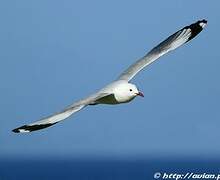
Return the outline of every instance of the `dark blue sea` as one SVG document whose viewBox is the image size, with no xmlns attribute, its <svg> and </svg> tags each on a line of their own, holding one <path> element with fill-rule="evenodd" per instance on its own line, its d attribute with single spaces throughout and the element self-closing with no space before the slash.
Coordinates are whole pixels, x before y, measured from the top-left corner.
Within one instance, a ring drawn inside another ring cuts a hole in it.
<svg viewBox="0 0 220 180">
<path fill-rule="evenodd" d="M 209 173 L 216 174 L 220 173 L 220 160 L 209 160 L 177 159 L 144 159 L 132 160 L 126 159 L 95 159 L 85 160 L 75 159 L 61 159 L 57 160 L 51 159 L 45 159 L 41 158 L 35 159 L 8 159 L 4 158 L 6 159 L 1 159 L 0 166 L 0 180 L 147 180 L 154 179 L 154 175 L 157 171 L 161 174 L 166 173 L 177 173 L 181 174 L 189 172 L 198 173 Z M 158 179 L 162 179 L 160 176 Z"/>
</svg>

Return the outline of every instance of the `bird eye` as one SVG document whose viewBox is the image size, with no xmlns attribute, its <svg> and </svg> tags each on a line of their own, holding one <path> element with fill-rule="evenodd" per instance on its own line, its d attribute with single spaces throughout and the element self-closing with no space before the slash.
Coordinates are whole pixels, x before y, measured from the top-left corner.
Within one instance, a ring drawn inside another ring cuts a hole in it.
<svg viewBox="0 0 220 180">
<path fill-rule="evenodd" d="M 129 90 L 132 91 L 132 89 Z"/>
</svg>

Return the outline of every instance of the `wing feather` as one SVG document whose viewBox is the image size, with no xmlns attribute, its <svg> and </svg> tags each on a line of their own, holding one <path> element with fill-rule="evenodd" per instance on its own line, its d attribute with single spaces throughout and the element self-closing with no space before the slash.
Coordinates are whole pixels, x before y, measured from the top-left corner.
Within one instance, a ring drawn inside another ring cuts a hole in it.
<svg viewBox="0 0 220 180">
<path fill-rule="evenodd" d="M 162 56 L 170 51 L 175 49 L 179 47 L 192 39 L 201 32 L 207 23 L 207 21 L 205 20 L 200 20 L 202 21 L 197 21 L 197 22 L 183 28 L 172 35 L 155 47 L 148 53 L 142 58 L 133 64 L 119 76 L 117 80 L 122 80 L 129 81 L 140 71 L 145 67 L 153 62 Z"/>
<path fill-rule="evenodd" d="M 97 93 L 93 95 L 92 95 L 87 98 L 81 100 L 73 104 L 62 111 L 48 117 L 42 119 L 36 122 L 13 129 L 12 131 L 16 133 L 21 133 L 34 131 L 49 127 L 67 118 L 73 114 L 77 112 L 88 105 L 92 103 L 95 103 L 96 100 L 104 97 L 110 94 L 106 93 Z"/>
</svg>

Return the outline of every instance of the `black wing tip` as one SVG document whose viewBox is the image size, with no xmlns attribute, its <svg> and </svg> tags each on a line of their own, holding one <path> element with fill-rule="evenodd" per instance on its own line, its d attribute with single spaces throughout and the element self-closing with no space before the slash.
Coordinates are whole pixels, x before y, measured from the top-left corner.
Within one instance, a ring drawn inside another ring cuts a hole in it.
<svg viewBox="0 0 220 180">
<path fill-rule="evenodd" d="M 197 22 L 185 27 L 185 28 L 182 29 L 190 29 L 191 31 L 191 35 L 188 40 L 189 41 L 199 34 L 204 28 L 207 24 L 208 21 L 205 19 L 204 19 L 197 21 Z"/>
<path fill-rule="evenodd" d="M 25 126 L 21 126 L 21 127 L 13 129 L 12 132 L 16 133 L 20 133 L 29 132 L 31 132 L 27 130 L 26 131 Z"/>
<path fill-rule="evenodd" d="M 31 132 L 30 127 L 32 126 L 25 125 L 20 127 L 19 127 L 12 130 L 12 132 L 17 133 L 30 132 Z"/>
<path fill-rule="evenodd" d="M 207 25 L 208 21 L 205 19 L 201 20 L 200 20 L 195 23 L 196 26 L 200 26 L 202 29 Z"/>
<path fill-rule="evenodd" d="M 206 24 L 207 24 L 208 21 L 205 19 L 198 21 Z"/>
<path fill-rule="evenodd" d="M 198 27 L 202 27 L 203 29 L 204 25 L 205 25 L 209 22 L 205 19 L 201 19 L 203 20 L 198 20 L 198 21 L 188 26 L 188 28 L 192 28 L 197 26 Z"/>
<path fill-rule="evenodd" d="M 43 124 L 29 125 L 25 125 L 18 128 L 13 129 L 12 132 L 17 133 L 23 133 L 30 132 L 46 128 L 51 126 L 57 123 L 57 122 L 53 123 Z"/>
<path fill-rule="evenodd" d="M 21 132 L 20 131 L 19 128 L 15 128 L 17 129 L 13 129 L 12 132 L 17 133 Z"/>
</svg>

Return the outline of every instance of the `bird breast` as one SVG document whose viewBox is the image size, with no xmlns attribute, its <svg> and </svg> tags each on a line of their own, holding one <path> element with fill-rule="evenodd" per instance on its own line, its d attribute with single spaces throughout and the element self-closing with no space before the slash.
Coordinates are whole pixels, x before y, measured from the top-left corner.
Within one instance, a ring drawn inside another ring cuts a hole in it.
<svg viewBox="0 0 220 180">
<path fill-rule="evenodd" d="M 111 105 L 116 104 L 125 103 L 131 101 L 133 98 L 134 100 L 134 97 L 130 98 L 132 97 L 125 96 L 121 96 L 117 94 L 113 94 L 106 96 L 97 100 L 96 103 L 99 104 L 113 104 Z"/>
<path fill-rule="evenodd" d="M 118 103 L 125 103 L 129 102 L 135 98 L 135 96 L 131 96 L 122 92 L 120 93 L 116 93 L 114 94 L 115 98 Z"/>
</svg>

